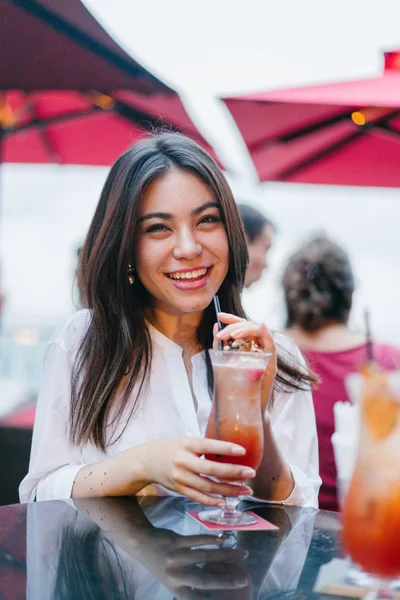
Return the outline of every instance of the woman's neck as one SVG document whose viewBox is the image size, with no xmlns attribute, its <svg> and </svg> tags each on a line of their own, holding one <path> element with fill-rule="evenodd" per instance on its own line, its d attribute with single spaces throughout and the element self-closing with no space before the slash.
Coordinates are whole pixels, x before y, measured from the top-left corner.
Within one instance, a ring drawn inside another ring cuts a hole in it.
<svg viewBox="0 0 400 600">
<path fill-rule="evenodd" d="M 150 324 L 165 336 L 182 347 L 184 351 L 189 353 L 190 355 L 195 354 L 202 349 L 198 342 L 197 332 L 203 316 L 203 312 L 190 313 L 179 315 L 172 315 L 158 308 L 150 308 L 146 313 L 146 317 Z"/>
</svg>

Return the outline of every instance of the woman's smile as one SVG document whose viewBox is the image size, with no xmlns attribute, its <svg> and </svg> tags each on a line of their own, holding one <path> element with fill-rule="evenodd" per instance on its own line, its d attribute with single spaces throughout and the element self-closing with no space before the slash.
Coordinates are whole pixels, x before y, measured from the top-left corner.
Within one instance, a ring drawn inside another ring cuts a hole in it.
<svg viewBox="0 0 400 600">
<path fill-rule="evenodd" d="M 205 286 L 208 282 L 212 266 L 208 267 L 194 267 L 191 269 L 184 269 L 172 272 L 166 274 L 167 277 L 172 280 L 174 286 L 180 290 L 196 290 Z"/>
</svg>

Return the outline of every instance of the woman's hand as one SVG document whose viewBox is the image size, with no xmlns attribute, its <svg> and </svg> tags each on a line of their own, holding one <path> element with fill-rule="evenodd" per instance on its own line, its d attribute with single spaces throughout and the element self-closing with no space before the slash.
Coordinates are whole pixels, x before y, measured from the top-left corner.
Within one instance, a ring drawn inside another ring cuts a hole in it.
<svg viewBox="0 0 400 600">
<path fill-rule="evenodd" d="M 245 449 L 241 446 L 232 443 L 207 438 L 185 437 L 171 437 L 143 444 L 135 449 L 140 451 L 140 458 L 143 469 L 143 478 L 148 484 L 157 483 L 169 489 L 204 505 L 213 506 L 226 504 L 223 499 L 217 499 L 212 495 L 235 496 L 252 494 L 252 489 L 243 483 L 255 476 L 255 471 L 248 467 L 238 465 L 221 463 L 200 458 L 204 455 L 218 455 L 237 457 L 245 454 Z M 228 481 L 242 482 L 242 485 L 232 485 Z M 220 480 L 215 482 L 211 477 Z"/>
<path fill-rule="evenodd" d="M 223 499 L 213 497 L 213 495 L 224 496 L 248 495 L 252 493 L 251 489 L 243 483 L 255 477 L 255 471 L 248 467 L 235 464 L 225 464 L 211 460 L 202 460 L 203 455 L 220 455 L 237 458 L 245 455 L 246 451 L 243 447 L 233 443 L 206 438 L 186 437 L 172 437 L 144 443 L 116 454 L 98 463 L 86 465 L 77 473 L 71 494 L 74 498 L 114 496 L 134 496 L 142 490 L 145 495 L 151 492 L 152 484 L 159 484 L 168 489 L 205 505 L 213 506 L 225 504 Z M 242 482 L 242 485 L 232 485 L 229 481 Z M 211 477 L 220 480 L 215 482 Z"/>
<path fill-rule="evenodd" d="M 221 312 L 218 316 L 221 322 L 227 326 L 218 332 L 218 325 L 214 325 L 214 342 L 213 347 L 217 350 L 219 339 L 224 343 L 231 338 L 235 340 L 245 338 L 256 343 L 263 351 L 272 355 L 266 369 L 263 380 L 261 393 L 262 407 L 264 412 L 270 399 L 277 370 L 277 354 L 275 344 L 272 336 L 267 327 L 263 324 L 258 324 L 230 314 Z"/>
<path fill-rule="evenodd" d="M 221 600 L 250 600 L 252 596 L 252 582 L 251 577 L 243 562 L 249 554 L 246 550 L 239 548 L 225 548 L 221 547 L 223 540 L 215 536 L 205 535 L 181 536 L 171 531 L 165 530 L 154 530 L 157 554 L 152 560 L 160 567 L 156 577 L 181 600 L 197 600 L 215 595 Z M 215 549 L 209 546 L 216 545 Z"/>
</svg>

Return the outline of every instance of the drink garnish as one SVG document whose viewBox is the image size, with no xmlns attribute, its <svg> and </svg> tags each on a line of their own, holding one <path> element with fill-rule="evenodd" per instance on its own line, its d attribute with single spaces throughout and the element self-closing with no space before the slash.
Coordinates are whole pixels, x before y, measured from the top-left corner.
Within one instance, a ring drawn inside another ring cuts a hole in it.
<svg viewBox="0 0 400 600">
<path fill-rule="evenodd" d="M 393 394 L 388 379 L 390 374 L 371 367 L 364 368 L 363 371 L 365 388 L 363 398 L 365 421 L 368 433 L 376 441 L 383 441 L 391 432 L 395 427 L 399 418 L 400 406 L 398 400 Z"/>
<path fill-rule="evenodd" d="M 223 348 L 223 350 L 232 350 L 242 352 L 252 352 L 263 353 L 263 351 L 253 340 L 249 340 L 246 338 L 237 339 L 229 338 Z"/>
</svg>

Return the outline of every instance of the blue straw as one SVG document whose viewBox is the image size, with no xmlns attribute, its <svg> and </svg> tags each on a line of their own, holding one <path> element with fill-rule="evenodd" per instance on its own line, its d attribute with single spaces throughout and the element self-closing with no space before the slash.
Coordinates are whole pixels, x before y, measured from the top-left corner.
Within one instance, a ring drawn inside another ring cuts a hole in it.
<svg viewBox="0 0 400 600">
<path fill-rule="evenodd" d="M 218 295 L 214 295 L 213 299 L 216 315 L 219 331 L 223 330 L 223 326 L 219 318 L 219 317 L 218 313 L 221 312 L 221 309 L 219 300 Z M 218 348 L 221 352 L 223 349 L 223 345 L 222 340 L 218 340 Z"/>
</svg>

